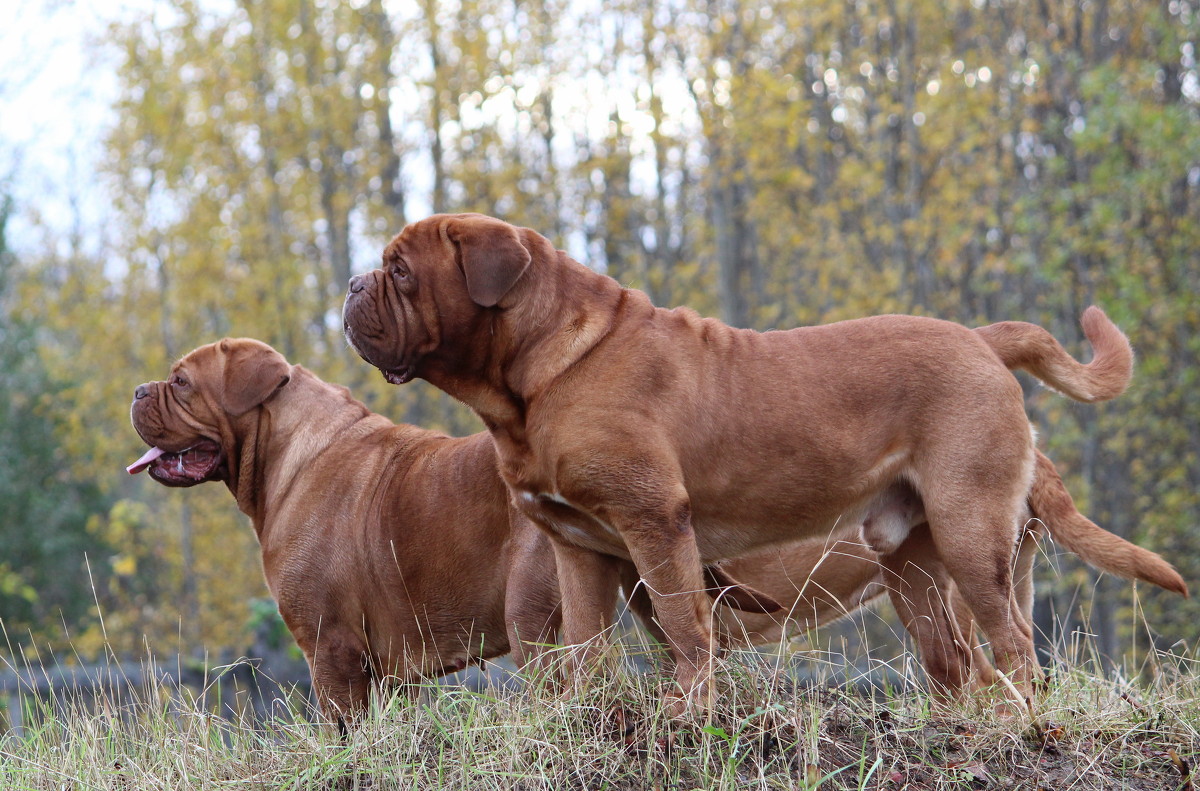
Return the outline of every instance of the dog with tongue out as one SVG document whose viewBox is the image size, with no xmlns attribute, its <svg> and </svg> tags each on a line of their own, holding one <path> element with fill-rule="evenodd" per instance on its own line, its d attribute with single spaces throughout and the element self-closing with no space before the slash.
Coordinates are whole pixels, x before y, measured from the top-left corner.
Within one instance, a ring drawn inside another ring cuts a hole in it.
<svg viewBox="0 0 1200 791">
<path fill-rule="evenodd" d="M 151 477 L 164 485 L 185 487 L 208 481 L 221 479 L 223 475 L 222 467 L 223 457 L 219 446 L 207 439 L 195 445 L 179 452 L 171 453 L 159 447 L 153 447 L 135 462 L 126 468 L 130 474 L 137 474 L 149 468 Z"/>
<path fill-rule="evenodd" d="M 126 468 L 131 475 L 145 471 L 167 486 L 191 486 L 208 481 L 224 482 L 253 523 L 261 547 L 264 575 L 284 620 L 309 663 L 316 694 L 325 716 L 345 727 L 366 709 L 369 691 L 385 685 L 403 687 L 514 651 L 522 664 L 550 640 L 557 625 L 558 592 L 549 542 L 530 523 L 513 521 L 507 492 L 496 471 L 492 441 L 486 433 L 460 439 L 387 420 L 351 397 L 347 388 L 327 383 L 258 340 L 229 338 L 197 348 L 174 364 L 167 379 L 137 386 L 131 409 L 132 426 L 151 449 Z"/>
<path fill-rule="evenodd" d="M 256 419 L 250 412 L 273 396 L 291 377 L 291 366 L 268 345 L 249 339 L 226 339 L 213 346 L 227 364 L 218 387 L 197 380 L 208 373 L 201 370 L 192 354 L 174 365 L 167 380 L 141 384 L 136 388 L 131 409 L 131 420 L 139 435 L 152 448 L 126 469 L 132 475 L 148 470 L 152 478 L 165 485 L 185 487 L 215 480 L 225 481 L 242 504 L 239 488 L 242 470 L 230 465 L 226 449 L 246 432 L 239 424 Z"/>
</svg>

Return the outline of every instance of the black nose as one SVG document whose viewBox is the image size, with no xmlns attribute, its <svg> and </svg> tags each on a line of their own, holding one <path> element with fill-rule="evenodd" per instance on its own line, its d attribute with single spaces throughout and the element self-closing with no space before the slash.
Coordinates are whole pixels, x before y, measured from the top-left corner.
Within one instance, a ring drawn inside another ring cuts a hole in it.
<svg viewBox="0 0 1200 791">
<path fill-rule="evenodd" d="M 365 276 L 360 274 L 351 278 L 349 282 L 349 289 L 350 293 L 358 293 L 366 288 L 366 280 Z"/>
<path fill-rule="evenodd" d="M 139 400 L 146 397 L 150 396 L 150 387 L 146 384 L 140 384 L 135 390 L 135 400 Z"/>
</svg>

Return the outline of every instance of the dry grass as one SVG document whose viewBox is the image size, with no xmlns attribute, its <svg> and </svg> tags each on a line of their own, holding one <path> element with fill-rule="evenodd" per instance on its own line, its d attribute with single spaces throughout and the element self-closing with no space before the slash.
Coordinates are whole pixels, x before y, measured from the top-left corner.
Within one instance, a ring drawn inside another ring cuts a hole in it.
<svg viewBox="0 0 1200 791">
<path fill-rule="evenodd" d="M 786 667 L 816 667 L 828 678 L 849 676 L 848 668 L 810 654 L 785 664 L 753 653 L 723 659 L 717 673 L 718 701 L 709 716 L 686 722 L 667 721 L 658 706 L 664 684 L 656 674 L 636 672 L 627 665 L 585 689 L 563 694 L 529 684 L 517 689 L 496 686 L 477 691 L 453 685 L 430 685 L 416 698 L 388 696 L 345 741 L 332 728 L 312 723 L 302 701 L 280 702 L 275 716 L 263 722 L 211 714 L 207 689 L 197 693 L 151 685 L 125 704 L 105 699 L 86 705 L 67 696 L 48 702 L 26 699 L 25 729 L 0 737 L 0 787 L 7 789 L 636 789 L 954 788 L 1143 789 L 1190 788 L 1189 768 L 1200 749 L 1200 666 L 1188 659 L 1155 657 L 1142 671 L 1149 680 L 1134 686 L 1075 670 L 1057 672 L 1033 716 L 1007 717 L 996 714 L 994 701 L 974 700 L 951 706 L 935 706 L 907 674 L 888 687 L 797 683 Z"/>
</svg>

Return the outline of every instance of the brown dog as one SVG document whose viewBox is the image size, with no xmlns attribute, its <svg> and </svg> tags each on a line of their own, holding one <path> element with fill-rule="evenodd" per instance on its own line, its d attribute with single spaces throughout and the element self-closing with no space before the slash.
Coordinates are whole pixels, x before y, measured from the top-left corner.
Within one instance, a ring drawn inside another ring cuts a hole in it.
<svg viewBox="0 0 1200 791">
<path fill-rule="evenodd" d="M 309 663 L 317 696 L 327 716 L 340 721 L 365 707 L 369 688 L 385 677 L 408 681 L 462 669 L 466 664 L 508 653 L 518 634 L 526 641 L 548 641 L 558 626 L 558 595 L 551 553 L 535 529 L 510 529 L 509 495 L 498 475 L 492 442 L 486 434 L 457 439 L 390 421 L 367 410 L 342 387 L 328 384 L 259 341 L 229 338 L 194 350 L 173 366 L 168 379 L 138 386 L 130 415 L 136 431 L 153 449 L 128 468 L 132 474 L 148 468 L 153 479 L 170 486 L 189 486 L 212 480 L 224 481 L 253 523 L 261 546 L 265 577 L 283 618 Z"/>
<path fill-rule="evenodd" d="M 1084 313 L 1084 330 L 1097 353 L 1091 365 L 1079 365 L 1041 327 L 1009 321 L 974 331 L 949 322 L 910 316 L 884 316 L 780 332 L 739 331 L 685 309 L 656 309 L 644 295 L 580 265 L 535 232 L 479 215 L 440 215 L 408 226 L 386 247 L 381 268 L 352 279 L 344 311 L 346 335 L 358 353 L 398 385 L 418 375 L 466 403 L 482 417 L 498 447 L 501 473 L 523 510 L 552 533 L 563 599 L 565 642 L 584 645 L 606 628 L 613 610 L 619 557 L 635 563 L 676 659 L 675 678 L 686 701 L 702 691 L 713 643 L 702 565 L 791 540 L 827 536 L 841 524 L 876 524 L 867 532 L 884 568 L 905 588 L 945 590 L 954 580 L 990 643 L 997 665 L 1022 696 L 1030 696 L 1036 671 L 1030 627 L 1014 589 L 1012 557 L 1034 469 L 1033 441 L 1019 385 L 1008 368 L 1021 367 L 1080 401 L 1117 396 L 1129 379 L 1132 354 L 1125 338 L 1097 307 Z M 920 499 L 929 529 L 917 530 L 892 515 L 898 486 Z M 930 605 L 921 614 L 938 634 L 954 634 L 954 616 L 945 605 Z M 966 683 L 965 660 L 939 667 L 937 685 L 955 691 Z"/>
</svg>

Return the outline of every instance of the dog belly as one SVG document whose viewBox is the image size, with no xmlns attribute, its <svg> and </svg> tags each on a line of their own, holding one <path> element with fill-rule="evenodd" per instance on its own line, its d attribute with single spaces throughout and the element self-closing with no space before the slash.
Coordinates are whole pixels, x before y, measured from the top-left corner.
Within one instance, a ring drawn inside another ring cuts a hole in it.
<svg viewBox="0 0 1200 791">
<path fill-rule="evenodd" d="M 433 678 L 459 671 L 478 662 L 480 658 L 464 648 L 454 644 L 454 638 L 441 640 L 445 645 L 434 647 L 420 638 L 412 645 L 406 644 L 402 647 L 378 649 L 373 646 L 370 654 L 375 675 L 382 679 L 390 679 L 396 682 L 410 682 L 420 678 Z"/>
<path fill-rule="evenodd" d="M 777 437 L 770 447 L 748 431 L 741 438 L 727 437 L 721 453 L 684 446 L 680 455 L 685 461 L 685 476 L 698 543 L 705 561 L 739 555 L 758 547 L 805 539 L 819 539 L 845 532 L 860 541 L 863 521 L 875 515 L 879 530 L 893 525 L 888 517 L 910 503 L 900 495 L 913 490 L 906 482 L 917 479 L 911 460 L 914 448 L 894 425 L 883 425 L 869 441 L 846 432 L 840 438 L 818 429 L 796 431 L 795 436 Z M 914 491 L 911 496 L 918 511 L 920 500 Z M 888 538 L 896 538 L 901 529 L 888 531 Z M 700 463 L 705 456 L 720 462 Z"/>
<path fill-rule="evenodd" d="M 462 670 L 481 661 L 505 654 L 510 650 L 502 620 L 487 612 L 485 607 L 479 607 L 477 616 L 473 617 L 464 611 L 456 612 L 433 601 L 434 612 L 430 614 L 407 613 L 399 618 L 394 615 L 366 622 L 367 632 L 366 638 L 375 672 L 379 676 L 411 681 L 419 677 L 436 677 Z"/>
<path fill-rule="evenodd" d="M 693 528 L 702 562 L 709 563 L 735 558 L 765 548 L 784 545 L 802 539 L 818 539 L 828 537 L 831 543 L 843 535 L 857 539 L 860 522 L 854 519 L 828 518 L 817 520 L 797 520 L 793 518 L 776 518 L 769 523 L 746 519 L 730 520 L 727 513 L 716 516 L 693 517 Z"/>
</svg>

